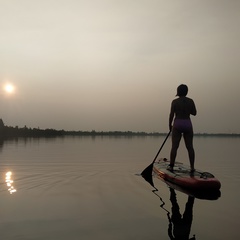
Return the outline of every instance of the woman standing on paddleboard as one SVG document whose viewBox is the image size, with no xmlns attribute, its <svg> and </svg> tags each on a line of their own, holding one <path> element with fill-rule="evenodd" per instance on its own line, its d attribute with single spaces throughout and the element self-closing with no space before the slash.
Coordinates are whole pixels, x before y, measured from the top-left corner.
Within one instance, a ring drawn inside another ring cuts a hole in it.
<svg viewBox="0 0 240 240">
<path fill-rule="evenodd" d="M 170 164 L 167 170 L 173 171 L 173 169 L 179 145 L 182 135 L 183 135 L 186 147 L 188 151 L 189 158 L 191 170 L 193 172 L 195 171 L 194 167 L 195 155 L 193 144 L 193 129 L 191 120 L 189 115 L 193 115 L 195 116 L 197 112 L 194 101 L 186 96 L 188 92 L 188 88 L 187 85 L 182 84 L 177 87 L 177 94 L 178 98 L 173 100 L 171 104 L 171 108 L 169 118 L 169 128 L 172 133 L 172 146 L 170 154 Z"/>
</svg>

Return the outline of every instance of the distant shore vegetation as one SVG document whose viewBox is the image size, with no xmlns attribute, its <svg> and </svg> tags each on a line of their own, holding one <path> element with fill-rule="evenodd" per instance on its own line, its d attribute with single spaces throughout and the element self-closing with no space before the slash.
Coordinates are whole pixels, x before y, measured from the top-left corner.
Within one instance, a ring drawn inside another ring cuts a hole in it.
<svg viewBox="0 0 240 240">
<path fill-rule="evenodd" d="M 22 127 L 14 126 L 16 127 L 9 126 L 5 126 L 1 118 L 0 120 L 0 136 L 3 138 L 12 138 L 25 137 L 23 138 L 32 137 L 53 137 L 76 136 L 94 136 L 92 137 L 99 136 L 124 136 L 128 137 L 141 136 L 166 136 L 167 134 L 168 133 L 152 132 L 144 132 L 124 131 L 97 131 L 93 130 L 89 131 L 81 131 L 83 130 L 75 131 L 71 131 L 51 129 L 30 128 L 26 126 Z M 240 134 L 236 133 L 196 133 L 193 135 L 197 136 L 202 137 L 240 137 Z"/>
</svg>

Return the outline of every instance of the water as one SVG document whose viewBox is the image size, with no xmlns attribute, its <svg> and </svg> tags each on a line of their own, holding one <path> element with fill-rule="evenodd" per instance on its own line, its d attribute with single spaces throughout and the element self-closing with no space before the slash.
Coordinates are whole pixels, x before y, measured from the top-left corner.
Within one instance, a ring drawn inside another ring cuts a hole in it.
<svg viewBox="0 0 240 240">
<path fill-rule="evenodd" d="M 153 188 L 138 174 L 149 165 L 155 156 L 164 139 L 163 137 L 95 137 L 64 137 L 66 138 L 34 139 L 5 141 L 1 146 L 0 155 L 0 239 L 9 240 L 84 240 L 101 239 L 108 240 L 153 239 L 170 240 L 169 231 L 172 204 L 170 200 L 170 190 L 165 183 L 156 178 L 152 178 L 159 192 L 152 192 Z M 240 214 L 239 203 L 240 167 L 239 154 L 240 138 L 196 137 L 194 141 L 196 154 L 196 167 L 213 173 L 222 183 L 220 199 L 214 200 L 203 200 L 195 198 L 192 207 L 193 218 L 191 222 L 189 238 L 195 235 L 197 239 L 208 240 L 239 239 L 240 235 L 238 231 Z M 176 191 L 176 197 L 180 210 L 183 215 L 188 198 L 186 194 Z M 186 151 L 182 142 L 176 159 L 188 163 Z M 168 140 L 160 153 L 159 157 L 168 157 L 170 149 L 170 140 Z"/>
</svg>

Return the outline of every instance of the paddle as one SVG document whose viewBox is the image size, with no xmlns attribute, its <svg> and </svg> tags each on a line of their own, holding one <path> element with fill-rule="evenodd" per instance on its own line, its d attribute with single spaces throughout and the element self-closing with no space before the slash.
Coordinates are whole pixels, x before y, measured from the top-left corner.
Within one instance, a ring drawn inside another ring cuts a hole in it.
<svg viewBox="0 0 240 240">
<path fill-rule="evenodd" d="M 152 179 L 152 175 L 153 165 L 157 158 L 164 145 L 168 138 L 171 132 L 171 130 L 170 130 L 161 146 L 155 157 L 153 161 L 148 167 L 143 170 L 141 174 L 144 179 L 148 182 L 154 187 L 154 185 Z"/>
</svg>

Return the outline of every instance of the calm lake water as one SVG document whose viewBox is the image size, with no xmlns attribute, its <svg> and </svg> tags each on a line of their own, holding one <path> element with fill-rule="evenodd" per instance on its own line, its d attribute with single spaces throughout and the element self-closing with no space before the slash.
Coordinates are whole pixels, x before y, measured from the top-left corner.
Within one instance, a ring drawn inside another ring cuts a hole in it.
<svg viewBox="0 0 240 240">
<path fill-rule="evenodd" d="M 0 239 L 9 240 L 89 240 L 97 239 L 112 240 L 129 240 L 133 239 L 144 240 L 170 240 L 172 224 L 170 220 L 172 213 L 172 203 L 170 199 L 170 189 L 166 184 L 157 178 L 152 178 L 159 192 L 152 192 L 153 188 L 138 174 L 151 163 L 163 141 L 165 137 L 95 137 L 65 137 L 65 138 L 8 140 L 2 143 L 0 151 Z M 240 193 L 239 189 L 240 183 L 240 163 L 239 158 L 240 138 L 222 137 L 195 137 L 194 142 L 196 154 L 196 168 L 213 173 L 221 182 L 221 197 L 216 200 L 191 199 L 192 213 L 193 217 L 188 226 L 190 230 L 190 239 L 194 234 L 197 240 L 231 240 L 240 239 L 239 223 L 240 213 L 239 205 Z M 183 216 L 189 196 L 181 192 L 175 191 L 180 212 Z M 188 164 L 187 154 L 182 141 L 178 154 L 177 160 Z M 159 156 L 169 158 L 170 144 L 169 138 Z"/>
</svg>

